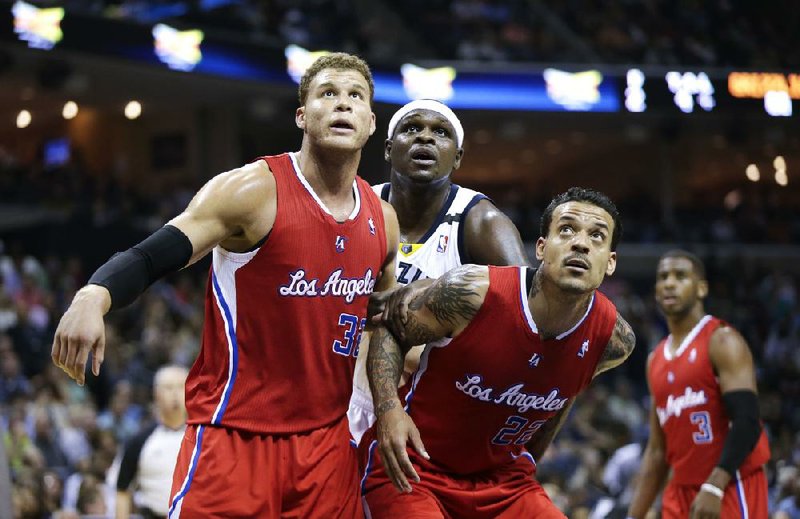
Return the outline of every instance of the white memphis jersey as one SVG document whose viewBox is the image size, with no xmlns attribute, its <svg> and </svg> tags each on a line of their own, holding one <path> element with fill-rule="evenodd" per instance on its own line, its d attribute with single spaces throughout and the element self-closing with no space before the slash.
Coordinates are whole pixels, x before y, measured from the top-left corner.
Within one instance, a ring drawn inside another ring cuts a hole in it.
<svg viewBox="0 0 800 519">
<path fill-rule="evenodd" d="M 437 278 L 451 269 L 470 262 L 463 236 L 463 221 L 468 211 L 481 200 L 488 198 L 482 193 L 453 184 L 446 201 L 427 233 L 416 243 L 400 243 L 397 257 L 396 274 L 398 283 L 407 284 L 422 278 Z M 361 348 L 356 364 L 354 376 L 354 388 L 347 415 L 349 420 L 351 434 L 356 443 L 360 443 L 361 437 L 375 422 L 373 407 L 366 371 L 366 348 Z M 390 183 L 371 186 L 376 194 L 385 201 L 389 202 Z M 369 333 L 364 333 L 361 341 L 368 341 Z"/>
<path fill-rule="evenodd" d="M 488 198 L 482 193 L 453 184 L 447 199 L 428 232 L 416 243 L 400 243 L 396 262 L 396 274 L 398 283 L 406 285 L 419 279 L 430 278 L 438 278 L 446 272 L 470 261 L 463 238 L 463 222 L 468 211 L 481 200 Z M 389 201 L 390 183 L 385 183 L 372 187 L 376 194 L 385 201 Z"/>
</svg>

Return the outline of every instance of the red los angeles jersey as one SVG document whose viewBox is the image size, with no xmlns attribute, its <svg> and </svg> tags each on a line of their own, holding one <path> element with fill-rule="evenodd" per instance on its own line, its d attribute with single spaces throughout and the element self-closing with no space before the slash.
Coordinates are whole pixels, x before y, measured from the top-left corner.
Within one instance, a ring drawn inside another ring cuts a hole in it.
<svg viewBox="0 0 800 519">
<path fill-rule="evenodd" d="M 616 318 L 616 308 L 602 293 L 596 292 L 585 315 L 576 326 L 554 339 L 542 340 L 531 316 L 525 279 L 527 269 L 519 267 L 495 267 L 489 266 L 490 285 L 481 308 L 466 329 L 455 338 L 426 345 L 418 370 L 402 391 L 409 414 L 415 422 L 433 463 L 450 473 L 469 474 L 501 467 L 521 456 L 534 460 L 524 447 L 538 429 L 590 383 L 612 333 Z"/>
<path fill-rule="evenodd" d="M 201 351 L 190 372 L 186 386 L 189 423 L 218 425 L 262 433 L 293 433 L 314 429 L 334 422 L 345 414 L 352 389 L 353 372 L 360 335 L 365 323 L 367 302 L 386 257 L 386 240 L 382 205 L 367 183 L 357 176 L 354 182 L 355 207 L 349 219 L 339 224 L 329 213 L 300 172 L 293 154 L 263 157 L 275 177 L 277 197 L 276 221 L 264 244 L 251 252 L 233 253 L 216 246 L 207 289 Z"/>
<path fill-rule="evenodd" d="M 665 437 L 667 462 L 673 469 L 672 483 L 686 485 L 701 485 L 719 461 L 729 426 L 729 420 L 724 409 L 720 389 L 709 355 L 709 343 L 714 332 L 726 323 L 707 314 L 694 327 L 673 355 L 667 346 L 671 341 L 671 336 L 662 340 L 654 351 L 648 374 L 648 380 L 656 408 L 656 412 Z M 766 436 L 763 431 L 756 446 L 740 467 L 740 475 L 744 477 L 762 466 L 771 457 Z"/>
</svg>

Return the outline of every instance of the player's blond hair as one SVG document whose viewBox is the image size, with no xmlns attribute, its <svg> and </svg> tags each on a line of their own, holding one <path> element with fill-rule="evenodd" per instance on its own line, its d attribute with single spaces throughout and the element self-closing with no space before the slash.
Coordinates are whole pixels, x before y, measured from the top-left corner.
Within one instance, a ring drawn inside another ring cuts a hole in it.
<svg viewBox="0 0 800 519">
<path fill-rule="evenodd" d="M 300 105 L 305 105 L 310 85 L 315 76 L 324 69 L 347 70 L 353 70 L 362 74 L 368 83 L 370 95 L 370 105 L 372 105 L 374 98 L 374 84 L 371 72 L 367 63 L 357 56 L 345 53 L 332 53 L 320 57 L 308 68 L 302 77 L 299 85 L 298 94 Z"/>
</svg>

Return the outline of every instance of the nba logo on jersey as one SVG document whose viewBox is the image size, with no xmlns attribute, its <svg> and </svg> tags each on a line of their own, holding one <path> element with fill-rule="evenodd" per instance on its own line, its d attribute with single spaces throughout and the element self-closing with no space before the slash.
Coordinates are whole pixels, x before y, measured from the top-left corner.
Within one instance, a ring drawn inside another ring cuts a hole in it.
<svg viewBox="0 0 800 519">
<path fill-rule="evenodd" d="M 688 360 L 690 363 L 694 363 L 696 359 L 697 355 L 697 353 L 696 349 L 693 348 L 690 353 Z"/>
<path fill-rule="evenodd" d="M 344 251 L 345 247 L 345 243 L 347 239 L 346 237 L 341 235 L 337 235 L 336 239 L 335 244 L 336 251 L 340 253 Z"/>
<path fill-rule="evenodd" d="M 673 383 L 675 378 L 675 377 L 674 373 L 670 371 L 667 376 L 667 380 L 669 383 Z"/>
<path fill-rule="evenodd" d="M 440 235 L 438 240 L 437 251 L 437 252 L 442 253 L 446 252 L 449 237 L 446 235 Z"/>
<path fill-rule="evenodd" d="M 368 223 L 369 231 L 371 235 L 375 235 L 376 231 L 373 219 L 371 218 L 372 217 L 368 218 Z"/>
<path fill-rule="evenodd" d="M 583 342 L 580 350 L 577 355 L 581 358 L 584 358 L 585 354 L 588 352 L 589 348 L 589 341 L 588 339 Z"/>
</svg>

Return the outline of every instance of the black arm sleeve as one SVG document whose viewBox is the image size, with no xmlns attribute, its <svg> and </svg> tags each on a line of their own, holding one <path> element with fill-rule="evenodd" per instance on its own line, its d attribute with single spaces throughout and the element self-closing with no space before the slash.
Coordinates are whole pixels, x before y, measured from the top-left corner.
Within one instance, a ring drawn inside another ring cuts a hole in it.
<svg viewBox="0 0 800 519">
<path fill-rule="evenodd" d="M 117 490 L 123 492 L 128 491 L 138 472 L 139 459 L 144 445 L 150 436 L 156 428 L 156 424 L 153 424 L 129 440 L 124 448 L 116 486 Z"/>
<path fill-rule="evenodd" d="M 102 286 L 108 289 L 111 295 L 111 308 L 116 309 L 124 307 L 131 303 L 149 287 L 156 280 L 185 266 L 191 258 L 193 250 L 192 244 L 186 235 L 174 226 L 166 225 L 138 244 L 124 252 L 116 254 L 93 274 L 88 283 Z"/>
<path fill-rule="evenodd" d="M 750 390 L 738 390 L 723 393 L 722 397 L 726 412 L 731 421 L 730 429 L 724 443 L 718 466 L 733 476 L 746 458 L 751 452 L 755 446 L 761 433 L 761 427 L 757 394 Z"/>
</svg>

